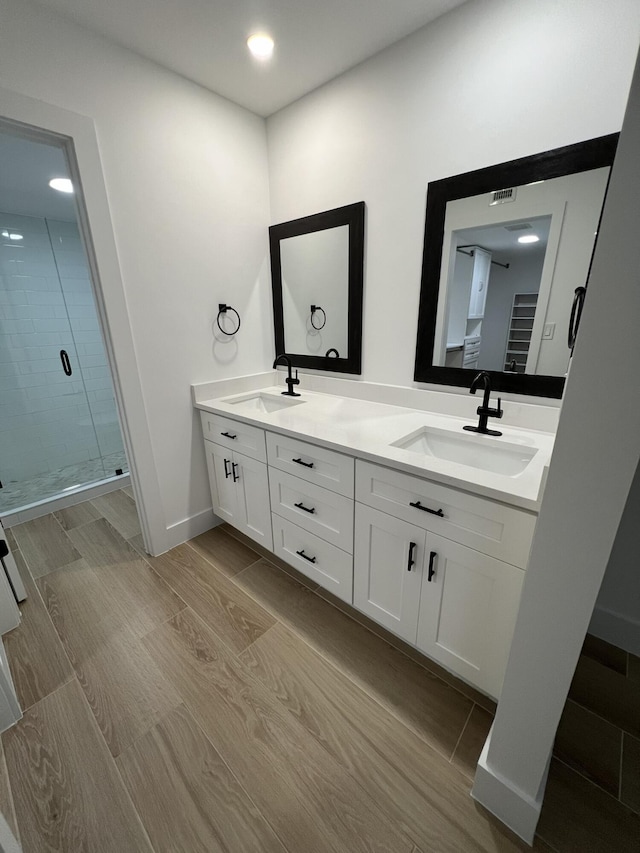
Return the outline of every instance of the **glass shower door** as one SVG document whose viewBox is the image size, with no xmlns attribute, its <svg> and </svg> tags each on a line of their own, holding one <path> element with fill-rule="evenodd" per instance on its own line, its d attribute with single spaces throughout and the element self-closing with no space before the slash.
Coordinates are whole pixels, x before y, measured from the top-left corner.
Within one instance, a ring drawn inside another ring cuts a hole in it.
<svg viewBox="0 0 640 853">
<path fill-rule="evenodd" d="M 0 213 L 0 482 L 0 513 L 5 513 L 68 491 L 87 482 L 104 479 L 105 470 L 70 316 L 47 221 L 43 218 Z M 75 227 L 75 223 L 62 223 L 62 227 Z"/>
</svg>

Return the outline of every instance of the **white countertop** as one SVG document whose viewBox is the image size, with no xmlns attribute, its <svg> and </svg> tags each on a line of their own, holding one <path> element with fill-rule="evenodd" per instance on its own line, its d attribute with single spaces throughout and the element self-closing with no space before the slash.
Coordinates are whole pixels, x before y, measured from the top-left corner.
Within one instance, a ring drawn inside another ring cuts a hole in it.
<svg viewBox="0 0 640 853">
<path fill-rule="evenodd" d="M 261 393 L 281 401 L 282 386 L 272 386 L 207 400 L 198 400 L 195 408 L 229 417 L 351 455 L 529 510 L 538 512 L 554 439 L 553 433 L 505 425 L 499 420 L 491 420 L 488 426 L 502 430 L 501 438 L 462 432 L 463 425 L 477 423 L 477 417 L 468 419 L 381 403 L 300 389 L 299 404 L 270 413 L 248 409 L 241 401 Z M 425 427 L 469 437 L 469 441 L 517 446 L 537 451 L 522 473 L 512 475 L 498 473 L 398 447 L 392 444 Z"/>
</svg>

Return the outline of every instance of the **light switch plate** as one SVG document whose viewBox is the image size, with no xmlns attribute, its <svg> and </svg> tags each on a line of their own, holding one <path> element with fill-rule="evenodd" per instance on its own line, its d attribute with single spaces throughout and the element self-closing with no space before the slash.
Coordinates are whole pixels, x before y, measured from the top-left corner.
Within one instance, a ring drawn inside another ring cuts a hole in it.
<svg viewBox="0 0 640 853">
<path fill-rule="evenodd" d="M 556 323 L 549 323 L 544 325 L 543 333 L 542 338 L 544 340 L 549 340 L 553 339 L 555 331 Z"/>
</svg>

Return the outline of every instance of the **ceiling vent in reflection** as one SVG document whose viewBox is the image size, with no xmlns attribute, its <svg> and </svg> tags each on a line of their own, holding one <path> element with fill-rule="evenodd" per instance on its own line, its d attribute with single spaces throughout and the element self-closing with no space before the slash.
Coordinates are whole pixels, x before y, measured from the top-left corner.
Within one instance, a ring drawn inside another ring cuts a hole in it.
<svg viewBox="0 0 640 853">
<path fill-rule="evenodd" d="M 516 187 L 512 187 L 492 192 L 489 204 L 491 206 L 515 201 L 516 195 Z"/>
<path fill-rule="evenodd" d="M 506 231 L 514 232 L 532 229 L 532 225 L 529 223 L 523 222 L 521 223 L 515 223 L 504 226 Z"/>
</svg>

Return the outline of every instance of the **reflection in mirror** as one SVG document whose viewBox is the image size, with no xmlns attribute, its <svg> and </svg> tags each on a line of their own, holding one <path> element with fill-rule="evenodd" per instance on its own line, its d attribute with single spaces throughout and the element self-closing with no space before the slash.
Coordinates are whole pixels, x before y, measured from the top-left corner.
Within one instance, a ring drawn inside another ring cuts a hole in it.
<svg viewBox="0 0 640 853">
<path fill-rule="evenodd" d="M 575 288 L 586 285 L 617 136 L 610 136 L 429 184 L 415 379 L 422 381 L 468 386 L 477 370 L 490 370 L 495 390 L 560 397 L 570 359 L 567 332 Z"/>
<path fill-rule="evenodd" d="M 347 339 L 349 248 L 349 226 L 339 227 L 283 239 L 280 244 L 282 277 L 283 310 L 286 345 L 290 352 L 313 355 L 326 355 L 327 350 L 333 348 L 343 355 L 347 353 Z"/>
<path fill-rule="evenodd" d="M 364 240 L 364 202 L 359 203 L 272 226 L 269 230 L 270 239 L 276 354 L 285 353 L 290 357 L 293 365 L 349 373 L 359 373 L 361 368 L 362 307 Z"/>
</svg>

